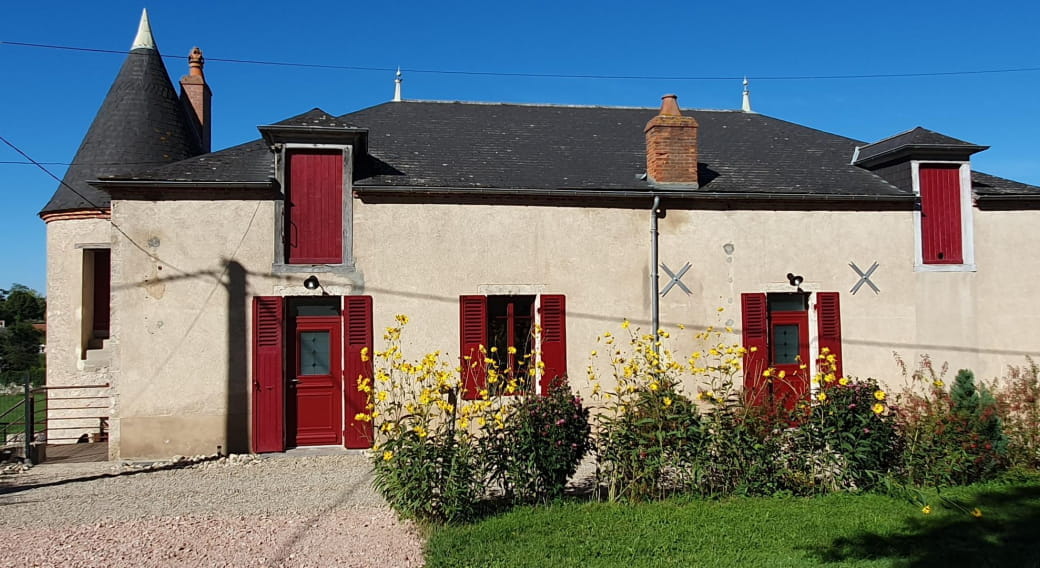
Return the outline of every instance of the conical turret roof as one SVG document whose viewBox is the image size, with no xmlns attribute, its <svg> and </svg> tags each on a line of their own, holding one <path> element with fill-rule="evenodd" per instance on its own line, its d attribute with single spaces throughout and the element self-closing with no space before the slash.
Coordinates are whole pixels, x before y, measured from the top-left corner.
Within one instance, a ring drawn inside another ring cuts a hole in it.
<svg viewBox="0 0 1040 568">
<path fill-rule="evenodd" d="M 135 170 L 152 168 L 201 154 L 201 146 L 186 112 L 175 90 L 153 38 L 145 11 L 132 48 L 93 121 L 59 187 L 40 214 L 72 210 L 105 208 L 109 207 L 109 196 L 86 183 L 102 176 L 127 173 Z"/>
</svg>

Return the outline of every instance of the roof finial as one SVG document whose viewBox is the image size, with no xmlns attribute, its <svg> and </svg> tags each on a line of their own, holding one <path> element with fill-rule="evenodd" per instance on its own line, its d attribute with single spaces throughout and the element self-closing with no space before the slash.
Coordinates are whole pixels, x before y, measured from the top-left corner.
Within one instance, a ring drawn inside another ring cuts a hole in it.
<svg viewBox="0 0 1040 568">
<path fill-rule="evenodd" d="M 147 12 L 147 9 L 143 9 L 138 31 L 130 50 L 139 49 L 147 49 L 156 50 L 156 45 L 151 30 Z"/>
<path fill-rule="evenodd" d="M 743 80 L 742 110 L 744 112 L 753 112 L 751 106 L 750 96 L 749 81 L 746 75 Z"/>
<path fill-rule="evenodd" d="M 395 79 L 395 91 L 393 101 L 396 102 L 400 102 L 402 99 L 401 88 L 402 90 L 402 75 L 400 67 L 398 67 L 396 72 Z"/>
</svg>

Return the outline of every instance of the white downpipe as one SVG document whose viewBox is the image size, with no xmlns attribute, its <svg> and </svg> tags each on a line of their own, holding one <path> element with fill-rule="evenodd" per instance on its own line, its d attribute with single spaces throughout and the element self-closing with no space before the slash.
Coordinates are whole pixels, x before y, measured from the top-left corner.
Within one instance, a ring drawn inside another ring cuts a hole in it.
<svg viewBox="0 0 1040 568">
<path fill-rule="evenodd" d="M 651 211 L 651 226 L 650 230 L 651 236 L 651 291 L 652 333 L 655 339 L 653 348 L 655 353 L 659 355 L 659 347 L 657 344 L 657 333 L 660 328 L 659 299 L 659 267 L 658 254 L 659 250 L 658 239 L 658 212 L 660 205 L 660 197 L 655 195 L 654 198 Z"/>
</svg>

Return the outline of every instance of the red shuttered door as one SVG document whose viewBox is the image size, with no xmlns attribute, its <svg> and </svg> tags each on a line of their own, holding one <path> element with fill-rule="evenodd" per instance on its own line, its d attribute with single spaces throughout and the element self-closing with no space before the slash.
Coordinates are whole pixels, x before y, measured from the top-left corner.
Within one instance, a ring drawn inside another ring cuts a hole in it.
<svg viewBox="0 0 1040 568">
<path fill-rule="evenodd" d="M 819 345 L 822 354 L 824 348 L 829 349 L 830 354 L 835 355 L 835 372 L 837 377 L 843 376 L 842 361 L 841 328 L 839 294 L 835 292 L 817 292 L 817 306 Z"/>
<path fill-rule="evenodd" d="M 461 339 L 460 362 L 464 392 L 463 396 L 467 399 L 474 399 L 478 397 L 479 391 L 485 387 L 485 354 L 481 352 L 481 347 L 487 348 L 488 341 L 487 330 L 487 304 L 485 296 L 460 296 L 460 335 Z"/>
<path fill-rule="evenodd" d="M 285 235 L 286 241 L 286 262 L 294 264 L 337 264 L 342 262 L 343 170 L 343 156 L 341 152 L 314 152 L 290 152 L 287 165 L 288 195 Z"/>
<path fill-rule="evenodd" d="M 768 350 L 768 322 L 767 299 L 765 293 L 746 293 L 741 295 L 742 305 L 742 325 L 743 345 L 746 350 L 744 358 L 744 387 L 748 404 L 755 405 L 761 404 L 766 400 L 767 391 L 762 373 L 769 367 Z"/>
<path fill-rule="evenodd" d="M 282 297 L 255 297 L 253 303 L 253 372 L 252 447 L 254 452 L 279 452 L 285 450 L 284 433 L 284 373 L 283 369 L 284 357 L 284 319 Z"/>
<path fill-rule="evenodd" d="M 358 449 L 371 447 L 373 439 L 372 422 L 355 420 L 358 413 L 367 413 L 368 398 L 358 387 L 358 379 L 364 377 L 371 385 L 373 380 L 373 352 L 372 298 L 368 296 L 348 296 L 343 299 L 345 369 L 344 373 L 345 411 L 345 422 L 344 443 L 347 448 Z M 367 361 L 362 360 L 362 351 L 367 348 Z"/>
<path fill-rule="evenodd" d="M 925 264 L 963 264 L 962 242 L 960 173 L 958 165 L 927 165 L 919 168 L 921 208 L 922 259 Z"/>
<path fill-rule="evenodd" d="M 566 332 L 565 299 L 564 295 L 542 295 L 540 299 L 540 314 L 542 330 L 541 339 L 541 359 L 544 365 L 538 391 L 544 395 L 548 394 L 550 387 L 563 383 L 566 379 L 567 372 L 566 349 Z"/>
</svg>

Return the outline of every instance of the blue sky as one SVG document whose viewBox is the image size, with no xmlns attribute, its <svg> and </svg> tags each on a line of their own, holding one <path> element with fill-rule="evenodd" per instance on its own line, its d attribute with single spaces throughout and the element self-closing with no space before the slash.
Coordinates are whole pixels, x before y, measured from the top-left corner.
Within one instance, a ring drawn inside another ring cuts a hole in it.
<svg viewBox="0 0 1040 568">
<path fill-rule="evenodd" d="M 222 62 L 215 59 L 243 59 L 405 70 L 404 97 L 416 99 L 640 106 L 657 106 L 661 93 L 676 92 L 683 108 L 739 109 L 742 75 L 750 78 L 754 111 L 869 142 L 919 126 L 992 148 L 974 157 L 975 169 L 1039 186 L 1040 71 L 903 78 L 817 79 L 768 79 L 774 77 L 934 73 L 1040 67 L 1040 44 L 1037 39 L 1040 10 L 1034 3 L 934 2 L 643 2 L 331 2 L 106 2 L 6 2 L 0 28 L 0 41 L 126 50 L 133 40 L 142 8 L 148 8 L 158 48 L 165 55 L 185 56 L 197 44 L 207 55 L 206 75 L 213 91 L 213 147 L 218 149 L 256 138 L 256 127 L 318 107 L 337 115 L 390 100 L 394 91 L 392 71 L 310 69 Z M 125 56 L 0 45 L 0 134 L 38 161 L 69 163 Z M 45 224 L 36 216 L 58 184 L 32 165 L 4 163 L 24 160 L 10 148 L 0 145 L 0 189 L 7 201 L 0 218 L 0 288 L 15 282 L 45 290 Z M 419 70 L 654 77 L 729 77 L 725 80 L 601 79 L 540 78 L 432 73 Z M 187 71 L 186 61 L 166 60 L 174 82 Z M 66 166 L 47 166 L 61 178 Z"/>
</svg>

